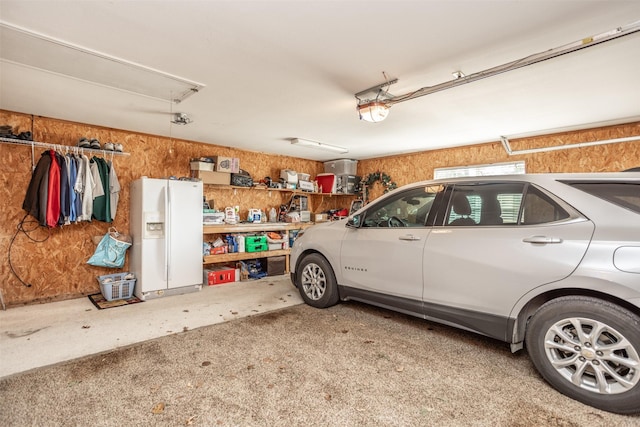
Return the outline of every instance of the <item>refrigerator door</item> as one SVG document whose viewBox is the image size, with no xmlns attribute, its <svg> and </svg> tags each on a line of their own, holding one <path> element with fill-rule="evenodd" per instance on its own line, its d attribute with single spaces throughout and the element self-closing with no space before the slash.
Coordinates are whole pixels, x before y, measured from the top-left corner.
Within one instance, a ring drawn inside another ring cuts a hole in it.
<svg viewBox="0 0 640 427">
<path fill-rule="evenodd" d="M 188 286 L 201 285 L 203 280 L 202 271 L 202 243 L 203 237 L 202 214 L 202 199 L 203 189 L 202 182 L 180 181 L 167 181 L 167 232 L 168 236 L 167 245 L 167 285 L 168 289 Z"/>
<path fill-rule="evenodd" d="M 131 250 L 131 270 L 135 273 L 137 280 L 134 294 L 143 300 L 143 293 L 167 289 L 167 267 L 166 259 L 167 219 L 165 214 L 166 180 L 149 179 L 144 178 L 135 181 L 131 184 L 130 205 L 130 221 L 133 244 Z"/>
</svg>

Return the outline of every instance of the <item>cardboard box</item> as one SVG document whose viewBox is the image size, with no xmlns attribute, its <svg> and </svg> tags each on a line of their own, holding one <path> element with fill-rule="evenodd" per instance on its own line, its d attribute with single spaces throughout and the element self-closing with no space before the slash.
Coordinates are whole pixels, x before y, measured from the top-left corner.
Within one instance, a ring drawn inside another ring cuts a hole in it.
<svg viewBox="0 0 640 427">
<path fill-rule="evenodd" d="M 240 172 L 240 165 L 239 158 L 235 158 L 219 156 L 213 157 L 215 164 L 215 171 L 219 172 L 238 173 Z"/>
<path fill-rule="evenodd" d="M 300 214 L 300 221 L 303 222 L 310 222 L 311 220 L 311 215 L 310 211 L 309 211 L 304 210 L 299 212 Z"/>
<path fill-rule="evenodd" d="M 312 217 L 313 218 L 313 222 L 325 222 L 329 220 L 329 217 L 327 213 L 314 213 Z"/>
<path fill-rule="evenodd" d="M 214 169 L 214 165 L 213 163 L 198 161 L 192 161 L 191 160 L 190 165 L 191 170 L 209 171 L 213 171 Z"/>
<path fill-rule="evenodd" d="M 285 274 L 285 255 L 281 256 L 265 258 L 265 265 L 266 263 L 265 269 L 268 276 L 282 275 Z"/>
<path fill-rule="evenodd" d="M 210 251 L 210 255 L 216 255 L 228 253 L 227 252 L 226 246 L 220 246 L 218 247 L 211 247 Z"/>
<path fill-rule="evenodd" d="M 224 172 L 210 171 L 206 171 L 198 170 L 196 176 L 196 177 L 202 180 L 203 184 L 211 184 L 226 185 L 230 185 L 230 181 L 231 173 Z"/>
</svg>

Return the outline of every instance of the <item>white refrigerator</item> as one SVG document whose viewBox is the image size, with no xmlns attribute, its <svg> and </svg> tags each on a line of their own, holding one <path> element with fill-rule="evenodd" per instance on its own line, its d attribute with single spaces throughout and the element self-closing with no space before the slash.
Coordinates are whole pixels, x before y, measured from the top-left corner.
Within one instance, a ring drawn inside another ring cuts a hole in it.
<svg viewBox="0 0 640 427">
<path fill-rule="evenodd" d="M 175 294 L 201 290 L 203 280 L 202 269 L 202 250 L 203 228 L 202 224 L 203 192 L 202 182 L 141 178 L 131 183 L 130 192 L 130 226 L 133 242 L 130 252 L 130 269 L 136 276 L 135 295 L 142 300 Z"/>
</svg>

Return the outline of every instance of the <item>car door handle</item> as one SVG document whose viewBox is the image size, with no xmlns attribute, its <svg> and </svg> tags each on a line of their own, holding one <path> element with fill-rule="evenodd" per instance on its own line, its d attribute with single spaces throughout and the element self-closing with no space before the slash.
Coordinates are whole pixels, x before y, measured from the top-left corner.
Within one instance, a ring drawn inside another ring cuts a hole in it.
<svg viewBox="0 0 640 427">
<path fill-rule="evenodd" d="M 523 242 L 536 244 L 549 244 L 562 243 L 563 239 L 555 237 L 539 236 L 533 236 L 531 237 L 525 238 L 524 237 Z"/>
<path fill-rule="evenodd" d="M 399 240 L 412 241 L 419 241 L 420 239 L 420 237 L 409 234 L 408 235 L 404 235 L 399 237 Z"/>
</svg>

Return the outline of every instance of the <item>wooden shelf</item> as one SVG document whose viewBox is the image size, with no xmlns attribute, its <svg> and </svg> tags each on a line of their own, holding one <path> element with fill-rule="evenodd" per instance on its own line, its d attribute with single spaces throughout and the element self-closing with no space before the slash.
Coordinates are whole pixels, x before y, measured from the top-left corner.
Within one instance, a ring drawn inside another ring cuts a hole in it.
<svg viewBox="0 0 640 427">
<path fill-rule="evenodd" d="M 287 256 L 289 255 L 290 251 L 289 249 L 283 249 L 281 250 L 273 250 L 254 252 L 230 253 L 214 255 L 204 256 L 203 258 L 204 264 L 222 263 L 229 262 L 251 259 L 271 257 L 284 255 Z"/>
<path fill-rule="evenodd" d="M 272 223 L 266 222 L 268 223 L 244 223 L 233 225 L 226 224 L 220 225 L 207 225 L 203 226 L 203 234 L 213 234 L 220 233 L 218 234 L 237 233 L 247 233 L 269 231 L 282 231 L 297 230 L 310 227 L 314 225 L 314 223 L 286 223 L 280 222 Z"/>
<path fill-rule="evenodd" d="M 223 190 L 247 190 L 266 191 L 270 191 L 290 193 L 297 195 L 318 196 L 326 196 L 330 197 L 337 196 L 357 196 L 357 194 L 328 193 L 313 192 L 305 191 L 298 189 L 290 189 L 268 188 L 264 186 L 258 186 L 246 187 L 229 185 L 219 184 L 203 184 L 208 186 Z"/>
<path fill-rule="evenodd" d="M 269 188 L 263 185 L 247 187 L 230 185 L 210 184 L 205 185 L 211 185 L 216 187 L 232 189 L 252 190 L 261 191 L 268 191 L 285 192 L 299 194 L 318 195 L 322 193 L 318 193 L 305 191 L 298 189 Z"/>
</svg>

